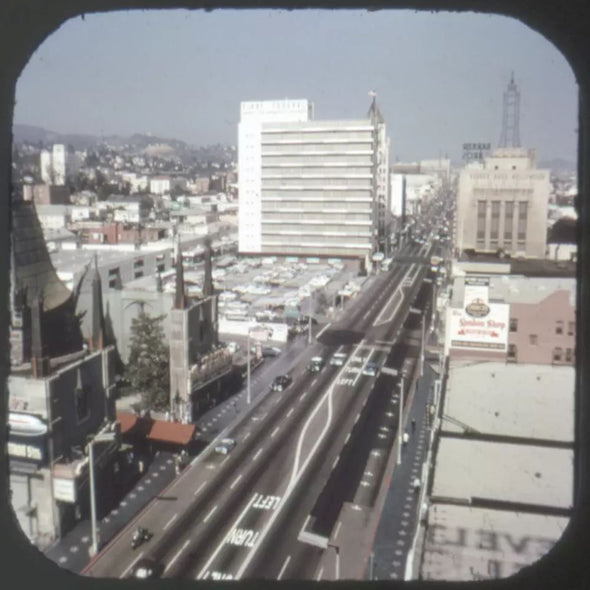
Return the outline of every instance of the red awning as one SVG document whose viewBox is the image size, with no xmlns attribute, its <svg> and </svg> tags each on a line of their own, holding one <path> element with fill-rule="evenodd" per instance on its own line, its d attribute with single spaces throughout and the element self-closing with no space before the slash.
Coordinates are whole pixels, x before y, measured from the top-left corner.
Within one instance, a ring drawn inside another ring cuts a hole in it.
<svg viewBox="0 0 590 590">
<path fill-rule="evenodd" d="M 116 412 L 116 418 L 117 422 L 119 422 L 121 430 L 121 434 L 125 434 L 134 428 L 137 424 L 138 418 L 135 414 L 131 413 L 121 412 Z"/>
<path fill-rule="evenodd" d="M 194 437 L 196 427 L 195 425 L 185 424 L 174 422 L 155 420 L 149 433 L 147 438 L 154 441 L 165 442 L 176 444 L 185 445 L 189 443 Z"/>
</svg>

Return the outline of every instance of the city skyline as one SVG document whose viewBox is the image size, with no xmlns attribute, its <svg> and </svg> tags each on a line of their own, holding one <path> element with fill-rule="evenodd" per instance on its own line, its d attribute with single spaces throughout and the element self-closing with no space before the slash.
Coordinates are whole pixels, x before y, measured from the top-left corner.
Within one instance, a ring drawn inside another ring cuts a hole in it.
<svg viewBox="0 0 590 590">
<path fill-rule="evenodd" d="M 369 91 L 375 90 L 391 142 L 391 162 L 447 155 L 457 162 L 463 142 L 482 141 L 497 145 L 501 130 L 503 93 L 513 71 L 521 96 L 521 145 L 537 149 L 539 159 L 563 158 L 576 162 L 577 89 L 572 69 L 551 43 L 522 23 L 506 17 L 469 14 L 430 14 L 405 11 L 295 11 L 199 11 L 173 10 L 99 14 L 69 20 L 50 36 L 31 57 L 17 84 L 14 122 L 39 126 L 56 132 L 119 135 L 145 133 L 182 140 L 194 145 L 221 143 L 236 145 L 240 101 L 307 98 L 314 103 L 316 119 L 364 118 L 370 103 Z M 47 96 L 53 97 L 48 109 Z"/>
</svg>

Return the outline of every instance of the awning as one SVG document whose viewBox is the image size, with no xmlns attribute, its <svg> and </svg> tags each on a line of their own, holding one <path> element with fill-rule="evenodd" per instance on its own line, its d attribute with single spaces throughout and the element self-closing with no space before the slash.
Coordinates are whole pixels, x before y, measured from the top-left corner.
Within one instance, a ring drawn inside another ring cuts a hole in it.
<svg viewBox="0 0 590 590">
<path fill-rule="evenodd" d="M 195 425 L 185 424 L 174 422 L 155 420 L 147 437 L 149 440 L 184 445 L 188 444 L 194 437 L 196 427 Z"/>
</svg>

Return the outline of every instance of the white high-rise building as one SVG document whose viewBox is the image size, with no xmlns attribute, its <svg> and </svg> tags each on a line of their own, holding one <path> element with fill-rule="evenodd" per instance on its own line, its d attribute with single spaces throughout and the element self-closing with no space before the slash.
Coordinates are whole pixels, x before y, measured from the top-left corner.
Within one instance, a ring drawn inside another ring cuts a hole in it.
<svg viewBox="0 0 590 590">
<path fill-rule="evenodd" d="M 62 144 L 54 144 L 52 151 L 53 185 L 64 185 L 66 180 L 67 156 L 66 147 Z"/>
<path fill-rule="evenodd" d="M 313 121 L 313 106 L 308 100 L 280 100 L 242 103 L 239 130 L 239 247 L 240 253 L 298 256 L 319 256 L 353 258 L 367 260 L 385 238 L 389 211 L 388 148 L 384 122 L 373 102 L 368 119 L 327 121 Z"/>
<path fill-rule="evenodd" d="M 61 186 L 65 185 L 67 176 L 76 174 L 81 165 L 82 157 L 76 153 L 70 153 L 64 144 L 54 144 L 51 151 L 47 150 L 42 150 L 40 154 L 40 169 L 41 179 L 44 183 L 57 186 Z"/>
</svg>

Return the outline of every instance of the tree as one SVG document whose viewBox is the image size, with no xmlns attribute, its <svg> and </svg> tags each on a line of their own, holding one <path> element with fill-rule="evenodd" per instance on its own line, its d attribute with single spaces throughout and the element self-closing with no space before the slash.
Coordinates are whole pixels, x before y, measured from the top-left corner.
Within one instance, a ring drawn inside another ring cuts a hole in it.
<svg viewBox="0 0 590 590">
<path fill-rule="evenodd" d="M 162 324 L 163 316 L 151 316 L 142 310 L 138 317 L 132 320 L 130 343 L 130 352 L 126 370 L 126 376 L 133 388 L 141 393 L 144 407 L 148 409 L 162 410 L 169 407 L 169 350 L 166 344 Z"/>
</svg>

